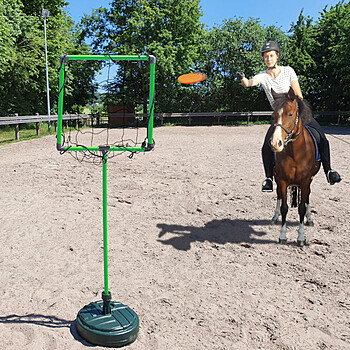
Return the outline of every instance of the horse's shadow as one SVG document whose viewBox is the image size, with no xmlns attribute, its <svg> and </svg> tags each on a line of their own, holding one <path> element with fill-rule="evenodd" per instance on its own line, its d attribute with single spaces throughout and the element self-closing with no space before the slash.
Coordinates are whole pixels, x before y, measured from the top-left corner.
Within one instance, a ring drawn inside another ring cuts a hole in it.
<svg viewBox="0 0 350 350">
<path fill-rule="evenodd" d="M 221 220 L 214 220 L 207 222 L 203 227 L 180 225 L 170 225 L 161 223 L 156 226 L 160 229 L 158 242 L 160 242 L 165 245 L 171 245 L 176 249 L 185 251 L 190 250 L 192 242 L 202 242 L 206 241 L 218 244 L 234 243 L 259 244 L 266 244 L 277 243 L 277 236 L 276 240 L 264 239 L 264 236 L 268 233 L 264 230 L 255 230 L 253 226 L 267 226 L 271 225 L 271 220 L 243 220 L 237 219 L 235 220 L 227 219 Z M 176 235 L 166 239 L 160 239 L 167 234 Z M 278 229 L 276 229 L 276 234 L 278 234 Z"/>
<path fill-rule="evenodd" d="M 52 328 L 69 328 L 72 335 L 74 339 L 78 341 L 84 345 L 88 347 L 93 347 L 93 345 L 84 340 L 78 333 L 76 324 L 76 320 L 71 321 L 59 318 L 55 316 L 49 315 L 36 314 L 32 313 L 33 314 L 21 315 L 13 314 L 5 316 L 0 316 L 0 323 L 7 324 L 24 324 L 35 325 L 43 327 Z"/>
</svg>

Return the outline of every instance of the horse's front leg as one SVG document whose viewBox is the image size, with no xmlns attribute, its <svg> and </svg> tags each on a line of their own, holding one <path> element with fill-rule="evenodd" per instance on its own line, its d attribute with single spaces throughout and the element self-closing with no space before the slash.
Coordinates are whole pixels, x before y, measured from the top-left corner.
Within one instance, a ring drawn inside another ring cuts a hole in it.
<svg viewBox="0 0 350 350">
<path fill-rule="evenodd" d="M 277 190 L 278 194 L 278 198 L 280 198 L 281 202 L 281 206 L 280 210 L 282 217 L 281 228 L 279 240 L 279 243 L 284 244 L 287 242 L 287 238 L 286 231 L 287 233 L 286 218 L 288 210 L 287 199 L 287 186 L 284 182 L 278 186 Z"/>
</svg>

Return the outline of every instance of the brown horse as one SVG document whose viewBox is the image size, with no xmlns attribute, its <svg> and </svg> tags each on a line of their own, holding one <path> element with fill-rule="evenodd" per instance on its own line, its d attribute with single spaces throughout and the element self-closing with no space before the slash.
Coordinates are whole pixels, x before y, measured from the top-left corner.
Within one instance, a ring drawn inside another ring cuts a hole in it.
<svg viewBox="0 0 350 350">
<path fill-rule="evenodd" d="M 312 137 L 307 130 L 305 126 L 310 118 L 312 118 L 312 114 L 307 102 L 303 101 L 296 97 L 291 87 L 287 94 L 276 94 L 273 90 L 272 92 L 274 99 L 274 131 L 271 140 L 271 147 L 275 154 L 275 161 L 274 174 L 277 185 L 277 204 L 274 216 L 272 220 L 276 223 L 280 214 L 282 214 L 282 224 L 279 242 L 283 244 L 287 241 L 286 230 L 286 218 L 288 210 L 287 197 L 287 189 L 291 186 L 293 195 L 293 201 L 292 206 L 298 206 L 298 210 L 300 221 L 298 232 L 297 245 L 304 245 L 305 241 L 304 228 L 304 218 L 306 214 L 306 224 L 313 225 L 309 203 L 310 187 L 313 177 L 318 171 L 321 163 L 316 161 L 316 148 Z"/>
</svg>

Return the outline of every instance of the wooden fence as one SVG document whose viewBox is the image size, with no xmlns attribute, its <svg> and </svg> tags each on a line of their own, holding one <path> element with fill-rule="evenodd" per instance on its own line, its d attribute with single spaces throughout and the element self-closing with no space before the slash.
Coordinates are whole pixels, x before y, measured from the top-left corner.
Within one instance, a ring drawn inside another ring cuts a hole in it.
<svg viewBox="0 0 350 350">
<path fill-rule="evenodd" d="M 255 116 L 255 120 L 260 117 L 270 118 L 272 114 L 272 111 L 252 111 L 250 112 L 208 112 L 186 113 L 157 113 L 155 116 L 157 121 L 158 119 L 161 125 L 167 122 L 171 122 L 175 119 L 181 120 L 182 119 L 188 119 L 188 125 L 190 126 L 194 124 L 200 120 L 206 120 L 210 119 L 214 121 L 218 124 L 221 124 L 225 120 L 229 119 L 238 120 L 246 120 L 247 126 L 252 121 Z"/>
<path fill-rule="evenodd" d="M 254 121 L 259 120 L 259 118 L 270 119 L 273 111 L 252 111 L 248 112 L 214 112 L 192 113 L 155 113 L 155 125 L 163 125 L 168 122 L 171 123 L 180 120 L 182 125 L 184 119 L 188 121 L 187 123 L 189 126 L 197 124 L 201 121 L 206 121 L 210 120 L 216 124 L 227 123 L 228 120 L 246 120 L 247 125 Z M 57 115 L 41 115 L 37 114 L 32 116 L 20 116 L 16 115 L 12 117 L 0 117 L 0 125 L 15 125 L 15 136 L 16 140 L 20 140 L 20 124 L 35 123 L 37 135 L 40 135 L 40 123 L 44 122 L 53 123 L 57 131 Z M 77 128 L 80 121 L 85 125 L 98 125 L 108 123 L 108 115 L 67 114 L 62 116 L 65 127 L 68 128 L 69 121 L 75 121 Z M 349 124 L 350 120 L 350 111 L 332 111 L 330 112 L 314 112 L 313 115 L 318 121 L 326 118 L 337 124 Z M 118 114 L 117 117 L 124 117 L 134 121 L 136 119 L 141 120 L 147 118 L 147 114 Z M 109 114 L 110 117 L 115 115 Z"/>
<path fill-rule="evenodd" d="M 51 116 L 45 115 L 41 115 L 37 114 L 32 116 L 20 116 L 16 115 L 12 117 L 0 117 L 0 125 L 15 125 L 15 136 L 16 140 L 20 140 L 20 124 L 35 123 L 36 127 L 36 133 L 39 137 L 40 133 L 40 123 L 44 122 L 53 123 L 56 131 L 57 129 L 57 125 L 58 115 L 52 115 Z M 86 126 L 90 121 L 90 124 L 93 124 L 93 120 L 96 116 L 87 115 L 83 114 L 68 114 L 62 116 L 62 119 L 65 124 L 66 128 L 68 128 L 68 121 L 75 120 L 77 128 L 79 121 L 83 121 Z"/>
<path fill-rule="evenodd" d="M 270 120 L 272 115 L 272 111 L 251 111 L 247 112 L 214 112 L 192 113 L 158 113 L 154 115 L 161 125 L 167 122 L 171 122 L 177 119 L 188 119 L 188 125 L 194 124 L 201 120 L 206 120 L 210 119 L 218 124 L 223 124 L 233 120 L 246 120 L 246 124 L 248 125 L 252 122 L 263 120 Z M 340 125 L 350 125 L 350 111 L 326 111 L 324 112 L 313 112 L 314 118 L 323 124 L 328 124 L 330 123 Z"/>
</svg>

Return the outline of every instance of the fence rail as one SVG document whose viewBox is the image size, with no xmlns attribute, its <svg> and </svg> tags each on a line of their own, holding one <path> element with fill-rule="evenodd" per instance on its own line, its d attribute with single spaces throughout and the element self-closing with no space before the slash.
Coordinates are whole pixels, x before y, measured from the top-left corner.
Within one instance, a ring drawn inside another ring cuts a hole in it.
<svg viewBox="0 0 350 350">
<path fill-rule="evenodd" d="M 246 119 L 247 125 L 255 119 L 261 117 L 266 118 L 272 116 L 272 111 L 250 111 L 248 112 L 208 112 L 186 113 L 154 113 L 155 121 L 163 125 L 165 122 L 183 118 L 188 119 L 188 125 L 192 125 L 194 120 L 206 119 L 210 118 L 215 120 L 218 125 L 226 118 Z M 20 116 L 16 115 L 11 117 L 0 117 L 0 125 L 15 125 L 15 136 L 16 140 L 19 140 L 19 124 L 36 123 L 36 131 L 37 135 L 40 135 L 40 123 L 45 122 L 53 122 L 56 130 L 57 128 L 58 115 L 53 115 L 49 116 L 36 114 L 31 116 Z M 83 121 L 84 125 L 93 125 L 96 119 L 96 124 L 100 124 L 108 122 L 108 115 L 71 114 L 66 114 L 61 117 L 68 129 L 68 122 L 74 120 L 76 121 L 76 126 L 78 126 L 79 121 Z M 313 115 L 316 119 L 328 118 L 332 118 L 333 122 L 339 124 L 342 122 L 349 123 L 350 119 L 350 111 L 329 111 L 325 112 L 314 112 Z M 109 114 L 110 117 L 123 117 L 133 119 L 137 118 L 141 119 L 147 117 L 147 114 L 135 114 L 130 113 L 126 114 Z"/>
<path fill-rule="evenodd" d="M 46 115 L 42 115 L 36 114 L 38 115 L 28 116 L 16 116 L 16 115 L 12 117 L 0 117 L 0 125 L 8 125 L 21 124 L 39 122 L 54 122 L 58 120 L 58 116 L 56 115 L 52 115 L 50 116 Z M 90 115 L 80 114 L 68 114 L 62 116 L 63 121 L 64 120 L 75 120 L 85 118 L 87 119 L 92 117 Z"/>
<path fill-rule="evenodd" d="M 16 115 L 12 117 L 0 117 L 0 125 L 15 125 L 15 139 L 18 140 L 20 139 L 20 133 L 19 135 L 20 130 L 19 125 L 21 124 L 34 123 L 36 124 L 36 133 L 39 137 L 40 133 L 40 122 L 53 122 L 56 130 L 57 130 L 57 125 L 58 115 L 52 115 L 51 116 L 45 115 L 41 115 L 37 114 L 32 116 L 20 116 Z M 82 114 L 67 114 L 62 116 L 62 120 L 67 122 L 66 126 L 68 127 L 68 121 L 72 120 L 76 120 L 77 126 L 79 121 L 79 120 L 83 120 L 85 124 L 94 117 L 93 116 Z"/>
<path fill-rule="evenodd" d="M 247 118 L 247 126 L 251 121 L 253 117 L 269 117 L 272 115 L 272 111 L 252 111 L 248 112 L 208 112 L 186 113 L 156 113 L 155 115 L 156 119 L 160 120 L 162 126 L 167 119 L 176 118 L 188 118 L 188 125 L 192 125 L 193 120 L 202 118 L 212 118 L 217 121 L 218 125 L 224 118 Z"/>
<path fill-rule="evenodd" d="M 191 125 L 194 119 L 207 118 L 214 118 L 218 124 L 226 118 L 235 118 L 239 119 L 246 118 L 247 122 L 247 125 L 254 120 L 259 120 L 260 117 L 265 118 L 272 116 L 272 111 L 251 111 L 247 112 L 213 112 L 191 113 L 156 113 L 155 115 L 156 119 L 160 120 L 161 125 L 163 125 L 165 121 L 177 118 L 188 118 L 188 125 Z M 333 123 L 340 124 L 342 123 L 349 124 L 350 120 L 350 111 L 327 111 L 323 112 L 313 112 L 313 116 L 318 120 L 325 120 L 330 121 Z"/>
</svg>

